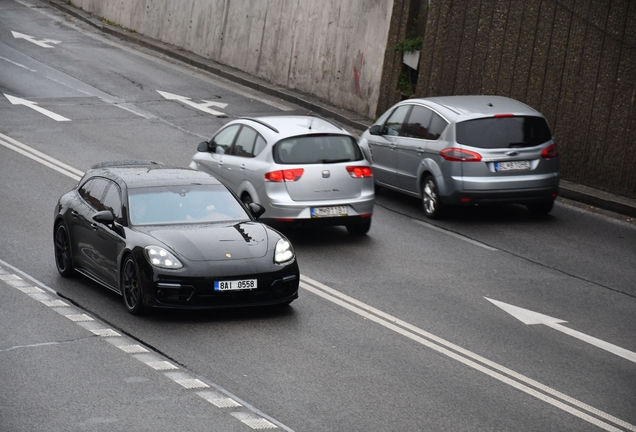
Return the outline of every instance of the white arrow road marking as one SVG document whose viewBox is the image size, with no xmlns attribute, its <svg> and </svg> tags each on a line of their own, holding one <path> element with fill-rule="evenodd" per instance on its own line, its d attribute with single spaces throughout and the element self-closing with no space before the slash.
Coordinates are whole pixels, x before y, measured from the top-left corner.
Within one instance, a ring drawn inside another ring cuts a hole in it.
<svg viewBox="0 0 636 432">
<path fill-rule="evenodd" d="M 157 90 L 158 93 L 163 97 L 168 100 L 175 100 L 190 106 L 194 108 L 218 117 L 228 117 L 225 113 L 211 109 L 210 110 L 210 106 L 214 106 L 220 108 L 224 108 L 228 105 L 225 103 L 215 102 L 211 101 L 203 100 L 204 103 L 198 103 L 191 101 L 191 98 L 189 98 Z"/>
<path fill-rule="evenodd" d="M 488 298 L 484 298 L 519 320 L 528 325 L 542 324 L 602 349 L 636 363 L 636 353 L 617 346 L 607 342 L 561 325 L 567 321 L 552 317 Z"/>
<path fill-rule="evenodd" d="M 54 120 L 59 121 L 71 121 L 71 120 L 53 112 L 38 106 L 36 102 L 29 101 L 25 99 L 18 98 L 7 94 L 3 95 L 14 105 L 22 105 L 26 106 L 47 116 Z"/>
<path fill-rule="evenodd" d="M 36 40 L 35 37 L 12 31 L 14 38 L 19 39 L 24 39 L 37 45 L 46 48 L 55 48 L 51 46 L 47 44 L 58 44 L 62 42 L 60 41 L 50 39 Z"/>
</svg>

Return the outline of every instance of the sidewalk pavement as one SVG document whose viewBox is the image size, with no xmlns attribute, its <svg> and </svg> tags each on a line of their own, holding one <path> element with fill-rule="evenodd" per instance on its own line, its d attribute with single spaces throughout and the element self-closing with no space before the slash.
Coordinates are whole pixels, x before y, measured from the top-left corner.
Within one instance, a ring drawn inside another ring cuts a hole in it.
<svg viewBox="0 0 636 432">
<path fill-rule="evenodd" d="M 214 384 L 199 377 L 185 367 L 144 345 L 106 322 L 57 295 L 55 291 L 1 260 L 0 262 L 0 356 L 0 431 L 22 432 L 57 431 L 226 431 L 245 432 L 256 429 L 291 430 Z"/>
<path fill-rule="evenodd" d="M 91 25 L 103 32 L 117 37 L 128 42 L 153 50 L 167 56 L 255 90 L 305 108 L 309 111 L 333 120 L 362 132 L 372 124 L 371 120 L 356 113 L 335 107 L 314 97 L 297 92 L 272 84 L 253 76 L 186 51 L 177 46 L 164 43 L 126 29 L 106 24 L 95 16 L 60 0 L 41 0 L 70 15 Z M 636 200 L 616 195 L 566 181 L 561 180 L 559 193 L 560 197 L 569 199 L 630 217 L 636 217 Z"/>
</svg>

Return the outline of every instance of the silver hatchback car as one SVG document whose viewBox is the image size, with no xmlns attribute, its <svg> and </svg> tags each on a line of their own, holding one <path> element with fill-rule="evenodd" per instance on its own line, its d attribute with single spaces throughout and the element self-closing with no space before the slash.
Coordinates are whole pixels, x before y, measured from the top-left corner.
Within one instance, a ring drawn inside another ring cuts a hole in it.
<svg viewBox="0 0 636 432">
<path fill-rule="evenodd" d="M 372 163 L 376 186 L 389 188 L 422 199 L 425 214 L 430 218 L 440 218 L 448 205 L 469 205 L 492 203 L 524 203 L 531 213 L 539 215 L 550 213 L 558 192 L 559 180 L 558 150 L 545 117 L 530 107 L 516 100 L 499 96 L 448 96 L 405 100 L 395 105 L 380 117 L 376 123 L 361 135 L 360 145 Z"/>
<path fill-rule="evenodd" d="M 255 118 L 242 118 L 229 122 L 218 131 L 211 140 L 199 143 L 198 152 L 193 156 L 190 167 L 211 173 L 239 196 L 244 203 L 255 202 L 264 206 L 266 211 L 261 220 L 298 225 L 312 224 L 345 226 L 351 235 L 365 235 L 370 229 L 374 203 L 374 188 L 372 170 L 354 136 L 335 124 L 316 116 L 272 116 Z"/>
</svg>

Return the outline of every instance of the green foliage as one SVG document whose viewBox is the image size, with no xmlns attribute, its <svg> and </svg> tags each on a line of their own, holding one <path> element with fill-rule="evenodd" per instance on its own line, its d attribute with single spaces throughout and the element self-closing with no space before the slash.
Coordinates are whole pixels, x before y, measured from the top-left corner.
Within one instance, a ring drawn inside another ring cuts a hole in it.
<svg viewBox="0 0 636 432">
<path fill-rule="evenodd" d="M 413 86 L 411 80 L 407 72 L 403 70 L 400 74 L 397 85 L 397 90 L 402 93 L 411 96 L 414 92 Z"/>
<path fill-rule="evenodd" d="M 421 50 L 423 44 L 423 40 L 421 37 L 417 36 L 418 37 L 408 38 L 400 42 L 396 45 L 395 50 L 402 53 L 407 52 L 417 51 Z"/>
</svg>

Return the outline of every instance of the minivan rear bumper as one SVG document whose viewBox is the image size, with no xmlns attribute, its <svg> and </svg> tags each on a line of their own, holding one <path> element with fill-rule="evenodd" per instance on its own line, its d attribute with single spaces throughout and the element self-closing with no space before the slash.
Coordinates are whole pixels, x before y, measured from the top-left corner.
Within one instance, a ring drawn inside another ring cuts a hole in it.
<svg viewBox="0 0 636 432">
<path fill-rule="evenodd" d="M 558 185 L 548 187 L 540 188 L 505 190 L 469 191 L 457 191 L 451 195 L 446 197 L 442 196 L 441 199 L 443 203 L 451 205 L 470 205 L 482 203 L 484 204 L 493 203 L 523 203 L 544 202 L 554 200 L 558 194 Z"/>
</svg>

